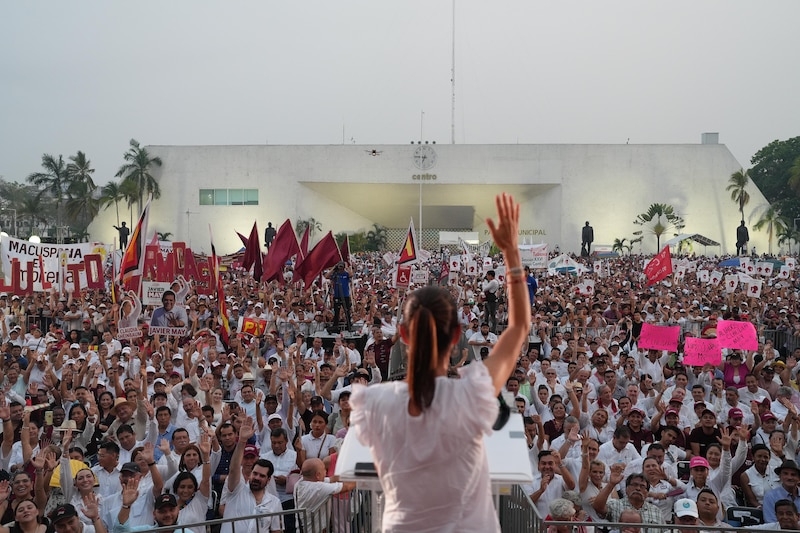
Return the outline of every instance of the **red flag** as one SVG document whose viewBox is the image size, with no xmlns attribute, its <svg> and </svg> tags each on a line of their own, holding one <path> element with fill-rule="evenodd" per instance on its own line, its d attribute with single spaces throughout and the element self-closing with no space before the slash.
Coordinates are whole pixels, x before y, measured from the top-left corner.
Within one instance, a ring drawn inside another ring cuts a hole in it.
<svg viewBox="0 0 800 533">
<path fill-rule="evenodd" d="M 219 304 L 219 320 L 222 326 L 220 333 L 221 339 L 227 347 L 229 343 L 230 327 L 227 314 L 227 309 L 223 285 L 217 256 L 210 224 L 209 225 L 209 231 L 211 243 L 211 250 L 212 254 L 211 261 L 211 276 L 216 287 L 217 297 Z"/>
<path fill-rule="evenodd" d="M 292 256 L 300 253 L 300 247 L 295 233 L 290 221 L 287 219 L 280 227 L 275 237 L 263 262 L 263 281 L 279 280 L 282 284 L 283 280 L 282 275 L 284 265 Z"/>
<path fill-rule="evenodd" d="M 344 239 L 339 248 L 341 257 L 345 263 L 349 263 L 350 259 L 350 252 L 349 237 L 346 233 Z"/>
<path fill-rule="evenodd" d="M 310 226 L 306 226 L 306 228 L 300 242 L 300 252 L 302 255 L 302 257 L 306 257 L 308 254 L 308 250 L 310 231 Z"/>
<path fill-rule="evenodd" d="M 254 336 L 258 336 L 262 335 L 265 331 L 266 325 L 266 320 L 255 318 L 249 317 L 245 317 L 243 320 L 241 333 L 245 334 L 249 334 Z"/>
<path fill-rule="evenodd" d="M 251 267 L 254 267 L 253 271 L 253 275 L 256 280 L 260 280 L 263 272 L 263 263 L 260 245 L 259 235 L 256 222 L 255 221 L 249 237 L 247 238 L 237 233 L 245 246 L 245 253 L 242 261 L 244 270 L 249 271 Z"/>
<path fill-rule="evenodd" d="M 657 255 L 652 258 L 644 268 L 644 272 L 647 278 L 647 285 L 651 285 L 665 278 L 673 272 L 670 253 L 669 246 L 665 246 Z"/>
<path fill-rule="evenodd" d="M 399 265 L 416 262 L 418 257 L 416 237 L 414 229 L 413 219 L 411 219 L 405 242 L 400 252 L 400 256 L 397 263 Z"/>
<path fill-rule="evenodd" d="M 440 273 L 439 278 L 439 283 L 446 282 L 449 277 L 449 261 L 443 255 L 442 260 L 442 264 Z"/>
<path fill-rule="evenodd" d="M 294 281 L 304 280 L 306 288 L 310 286 L 316 276 L 320 274 L 324 269 L 336 265 L 341 259 L 340 252 L 332 233 L 329 231 L 325 236 L 309 253 L 295 269 Z"/>
<path fill-rule="evenodd" d="M 139 220 L 131 236 L 131 239 L 124 253 L 120 263 L 120 280 L 126 290 L 132 290 L 132 283 L 134 278 L 142 275 L 145 250 L 145 238 L 149 217 L 150 198 L 143 210 Z"/>
</svg>

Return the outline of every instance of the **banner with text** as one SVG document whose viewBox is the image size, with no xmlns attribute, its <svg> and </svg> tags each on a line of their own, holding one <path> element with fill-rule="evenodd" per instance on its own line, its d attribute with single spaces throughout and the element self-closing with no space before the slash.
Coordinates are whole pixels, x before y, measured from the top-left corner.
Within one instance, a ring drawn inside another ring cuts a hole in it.
<svg viewBox="0 0 800 533">
<path fill-rule="evenodd" d="M 640 338 L 637 346 L 642 349 L 649 349 L 673 351 L 677 350 L 678 343 L 680 332 L 680 326 L 657 326 L 643 323 Z"/>
<path fill-rule="evenodd" d="M 689 366 L 703 366 L 710 364 L 717 367 L 721 362 L 721 349 L 718 339 L 707 339 L 687 337 L 685 342 L 683 364 Z"/>
<path fill-rule="evenodd" d="M 741 321 L 719 320 L 717 326 L 717 339 L 721 348 L 730 348 L 746 350 L 758 350 L 758 341 L 755 327 L 752 323 Z"/>
</svg>

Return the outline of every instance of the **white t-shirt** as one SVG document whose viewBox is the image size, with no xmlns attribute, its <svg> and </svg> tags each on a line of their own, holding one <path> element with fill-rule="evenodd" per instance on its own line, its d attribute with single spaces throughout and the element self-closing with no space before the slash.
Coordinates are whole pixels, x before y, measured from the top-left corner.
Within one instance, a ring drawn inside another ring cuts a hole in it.
<svg viewBox="0 0 800 533">
<path fill-rule="evenodd" d="M 436 389 L 432 404 L 419 416 L 408 415 L 409 390 L 406 382 L 396 382 L 368 387 L 355 384 L 351 398 L 351 429 L 362 444 L 369 447 L 375 460 L 385 498 L 385 506 L 382 531 L 389 533 L 429 531 L 444 532 L 499 532 L 500 528 L 493 504 L 486 452 L 483 443 L 483 435 L 489 433 L 498 411 L 492 380 L 484 364 L 477 362 L 460 369 L 461 379 L 436 378 Z M 408 446 L 408 435 L 424 435 L 427 442 L 436 442 L 437 446 Z"/>
</svg>

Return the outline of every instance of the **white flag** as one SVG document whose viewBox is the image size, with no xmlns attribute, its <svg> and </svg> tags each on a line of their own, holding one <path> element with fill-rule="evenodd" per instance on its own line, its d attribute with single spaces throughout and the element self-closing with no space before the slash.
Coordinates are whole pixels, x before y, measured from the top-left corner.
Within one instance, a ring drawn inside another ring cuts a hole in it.
<svg viewBox="0 0 800 533">
<path fill-rule="evenodd" d="M 708 283 L 710 279 L 710 275 L 708 270 L 702 269 L 704 270 L 697 270 L 696 274 L 698 282 L 703 283 Z M 718 279 L 717 282 L 718 284 Z"/>
<path fill-rule="evenodd" d="M 712 285 L 715 286 L 719 284 L 722 281 L 723 277 L 723 273 L 720 271 L 716 270 L 711 273 L 711 276 L 710 280 Z"/>
<path fill-rule="evenodd" d="M 788 265 L 782 265 L 780 269 L 778 276 L 781 279 L 789 279 L 791 273 L 790 268 Z"/>
</svg>

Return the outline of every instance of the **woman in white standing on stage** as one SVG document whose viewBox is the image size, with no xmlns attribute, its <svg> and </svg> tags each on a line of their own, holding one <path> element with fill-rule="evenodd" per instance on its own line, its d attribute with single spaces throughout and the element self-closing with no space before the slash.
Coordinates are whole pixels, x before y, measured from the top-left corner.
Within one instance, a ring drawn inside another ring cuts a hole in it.
<svg viewBox="0 0 800 533">
<path fill-rule="evenodd" d="M 498 412 L 496 397 L 515 368 L 517 357 L 530 327 L 530 303 L 518 246 L 519 207 L 510 195 L 504 194 L 496 198 L 498 221 L 486 220 L 494 241 L 504 254 L 508 289 L 509 323 L 488 358 L 462 368 L 461 379 L 447 379 L 449 354 L 461 335 L 456 303 L 447 290 L 430 286 L 411 292 L 406 300 L 403 323 L 399 327 L 403 340 L 408 346 L 408 383 L 394 382 L 380 386 L 353 386 L 351 428 L 363 444 L 370 447 L 385 496 L 382 532 L 499 532 L 500 528 L 492 501 L 490 480 L 483 436 L 490 432 Z"/>
</svg>

